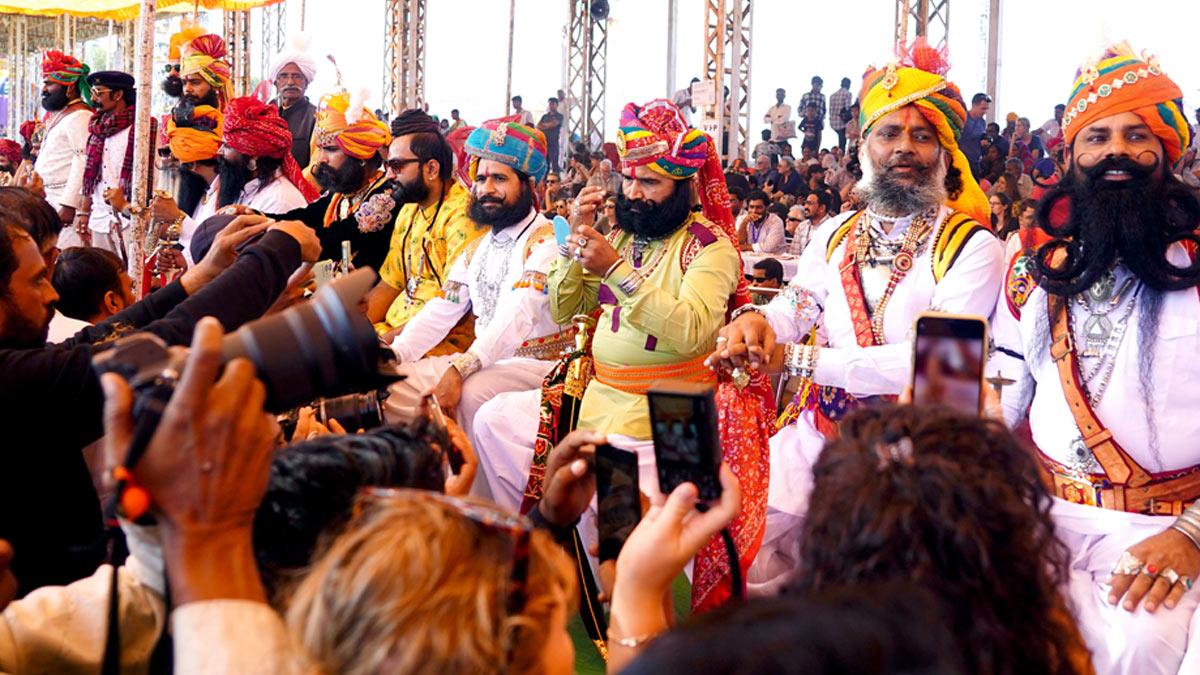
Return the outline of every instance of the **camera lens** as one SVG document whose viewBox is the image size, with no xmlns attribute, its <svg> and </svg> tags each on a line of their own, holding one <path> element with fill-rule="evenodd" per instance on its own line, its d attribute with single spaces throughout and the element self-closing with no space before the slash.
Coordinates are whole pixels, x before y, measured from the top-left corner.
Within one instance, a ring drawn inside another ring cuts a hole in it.
<svg viewBox="0 0 1200 675">
<path fill-rule="evenodd" d="M 382 349 L 374 329 L 358 309 L 359 301 L 375 283 L 376 274 L 367 267 L 337 279 L 317 292 L 312 300 L 248 324 L 224 338 L 224 360 L 243 357 L 252 361 L 267 390 L 267 410 L 278 413 L 322 397 L 380 388 L 397 379 L 394 368 L 386 365 L 391 353 Z"/>
<path fill-rule="evenodd" d="M 348 432 L 353 433 L 359 429 L 368 430 L 382 426 L 384 422 L 380 401 L 386 397 L 387 391 L 360 393 L 317 401 L 318 419 L 327 426 L 329 420 L 334 419 Z"/>
</svg>

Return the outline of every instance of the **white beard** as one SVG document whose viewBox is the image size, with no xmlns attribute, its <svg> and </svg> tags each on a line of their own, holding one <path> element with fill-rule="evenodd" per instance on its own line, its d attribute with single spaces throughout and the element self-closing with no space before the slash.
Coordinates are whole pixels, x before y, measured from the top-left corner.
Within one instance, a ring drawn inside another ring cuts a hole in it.
<svg viewBox="0 0 1200 675">
<path fill-rule="evenodd" d="M 942 204 L 948 197 L 945 185 L 945 179 L 948 172 L 947 164 L 944 160 L 944 150 L 939 148 L 938 156 L 934 161 L 934 170 L 926 182 L 907 188 L 888 183 L 882 167 L 876 165 L 867 150 L 867 144 L 863 143 L 859 150 L 859 160 L 863 175 L 854 188 L 872 210 L 893 215 L 907 215 L 922 212 Z"/>
</svg>

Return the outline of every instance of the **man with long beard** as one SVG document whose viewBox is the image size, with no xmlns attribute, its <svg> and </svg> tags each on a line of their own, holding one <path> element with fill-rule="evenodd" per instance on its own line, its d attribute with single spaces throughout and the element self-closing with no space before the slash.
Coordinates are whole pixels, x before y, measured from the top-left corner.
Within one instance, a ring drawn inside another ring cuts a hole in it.
<svg viewBox="0 0 1200 675">
<path fill-rule="evenodd" d="M 380 271 L 380 282 L 367 297 L 367 315 L 385 341 L 390 343 L 429 300 L 437 297 L 453 264 L 469 244 L 486 233 L 487 228 L 476 224 L 468 216 L 470 198 L 466 189 L 453 178 L 454 156 L 452 146 L 439 131 L 437 121 L 421 110 L 409 109 L 393 120 L 391 126 L 393 137 L 386 166 L 395 201 L 403 205 L 396 220 L 387 257 Z M 466 316 L 430 354 L 460 353 L 467 348 L 473 338 L 471 322 Z"/>
<path fill-rule="evenodd" d="M 997 355 L 990 367 L 1018 383 L 1003 390 L 1004 416 L 1014 424 L 1027 414 L 1032 436 L 1056 499 L 1052 511 L 1060 539 L 1069 549 L 1071 603 L 1099 674 L 1200 673 L 1200 647 L 1195 619 L 1198 597 L 1189 591 L 1200 569 L 1200 447 L 1200 389 L 1200 332 L 1200 262 L 1196 261 L 1200 200 L 1170 173 L 1188 143 L 1189 127 L 1179 104 L 1182 90 L 1162 72 L 1155 57 L 1139 57 L 1122 42 L 1078 72 L 1063 121 L 1067 169 L 1059 185 L 1045 195 L 1037 213 L 1040 227 L 1022 235 L 1027 249 L 1012 261 L 994 323 Z"/>
<path fill-rule="evenodd" d="M 91 70 L 87 65 L 64 53 L 51 50 L 44 54 L 42 64 L 44 80 L 41 97 L 41 106 L 48 114 L 44 122 L 45 134 L 33 169 L 43 180 L 46 199 L 57 212 L 64 225 L 71 225 L 82 199 L 86 150 L 89 136 L 88 123 L 91 117 L 90 102 L 90 88 L 86 79 Z M 60 248 L 82 245 L 82 241 L 73 228 L 67 227 L 61 233 Z"/>
<path fill-rule="evenodd" d="M 424 393 L 432 389 L 444 409 L 456 412 L 461 426 L 469 431 L 478 406 L 503 392 L 536 388 L 570 339 L 552 318 L 546 293 L 546 277 L 556 251 L 552 226 L 535 208 L 534 195 L 547 170 L 546 143 L 541 131 L 520 124 L 492 119 L 471 133 L 464 148 L 470 157 L 472 183 L 468 217 L 489 230 L 469 246 L 451 267 L 439 297 L 428 300 L 391 345 L 408 379 L 394 385 L 387 403 L 391 417 L 410 412 Z M 468 350 L 457 355 L 423 356 L 440 343 L 468 312 L 474 317 L 476 338 Z"/>
<path fill-rule="evenodd" d="M 341 260 L 343 240 L 351 243 L 351 262 L 354 266 L 380 269 L 387 255 L 392 227 L 401 205 L 396 203 L 382 167 L 382 151 L 391 141 L 390 129 L 344 90 L 321 98 L 318 112 L 315 140 L 317 148 L 314 175 L 322 192 L 321 196 L 304 207 L 269 217 L 281 220 L 299 220 L 315 230 L 322 243 L 322 260 Z M 240 204 L 234 210 L 238 212 L 254 211 Z"/>
<path fill-rule="evenodd" d="M 206 33 L 205 29 L 201 26 L 191 24 L 190 20 L 185 18 L 179 31 L 171 35 L 168 42 L 168 59 L 163 80 L 159 83 L 162 90 L 169 98 L 180 99 L 183 94 L 183 81 L 180 74 L 181 70 L 182 49 L 190 41 Z"/>
<path fill-rule="evenodd" d="M 797 537 L 812 486 L 812 466 L 840 417 L 873 397 L 895 397 L 910 381 L 913 325 L 917 314 L 926 310 L 987 316 L 992 311 L 1003 274 L 1001 245 L 985 226 L 988 205 L 956 143 L 967 113 L 957 87 L 945 78 L 945 56 L 919 42 L 900 61 L 867 73 L 861 94 L 862 141 L 858 152 L 865 175 L 857 186 L 868 208 L 831 219 L 813 233 L 787 289 L 766 306 L 744 308 L 722 332 L 712 363 L 728 368 L 784 369 L 807 384 L 785 411 L 786 426 L 772 437 L 769 505 L 763 549 L 748 577 L 751 587 L 766 593 L 789 575 L 797 558 Z"/>
</svg>

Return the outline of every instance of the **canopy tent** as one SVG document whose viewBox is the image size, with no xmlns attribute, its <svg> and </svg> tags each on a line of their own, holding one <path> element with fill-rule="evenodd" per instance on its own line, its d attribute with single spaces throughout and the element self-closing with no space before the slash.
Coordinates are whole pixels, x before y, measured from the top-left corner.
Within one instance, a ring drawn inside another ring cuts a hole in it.
<svg viewBox="0 0 1200 675">
<path fill-rule="evenodd" d="M 61 16 L 65 14 L 77 17 L 104 19 L 119 21 L 135 19 L 138 15 L 142 3 L 137 0 L 0 0 L 0 14 L 18 14 L 36 16 Z M 157 11 L 191 11 L 195 8 L 214 10 L 239 11 L 276 4 L 283 0 L 158 0 Z"/>
</svg>

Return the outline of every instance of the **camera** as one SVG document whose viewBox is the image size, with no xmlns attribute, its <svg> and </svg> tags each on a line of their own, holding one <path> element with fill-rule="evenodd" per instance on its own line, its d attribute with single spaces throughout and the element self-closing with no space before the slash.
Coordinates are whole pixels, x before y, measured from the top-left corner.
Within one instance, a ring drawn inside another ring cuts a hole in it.
<svg viewBox="0 0 1200 675">
<path fill-rule="evenodd" d="M 317 292 L 310 301 L 247 324 L 223 338 L 223 362 L 241 357 L 248 358 L 255 366 L 257 376 L 267 388 L 266 410 L 278 414 L 320 398 L 378 389 L 403 378 L 398 374 L 392 353 L 382 347 L 372 326 L 358 310 L 359 301 L 374 284 L 377 275 L 367 267 L 337 279 Z M 162 414 L 187 357 L 182 353 L 171 354 L 162 340 L 151 333 L 140 332 L 123 337 L 92 358 L 96 373 L 114 372 L 126 378 L 135 394 L 134 415 L 141 426 L 144 414 Z"/>
<path fill-rule="evenodd" d="M 359 430 L 367 431 L 384 425 L 383 403 L 390 393 L 386 387 L 377 390 L 363 393 L 355 393 L 333 398 L 319 398 L 310 404 L 314 410 L 316 421 L 328 428 L 330 420 L 336 420 L 349 434 Z M 293 437 L 301 408 L 295 408 L 280 416 L 278 420 L 285 437 L 295 441 L 304 439 Z"/>
</svg>

